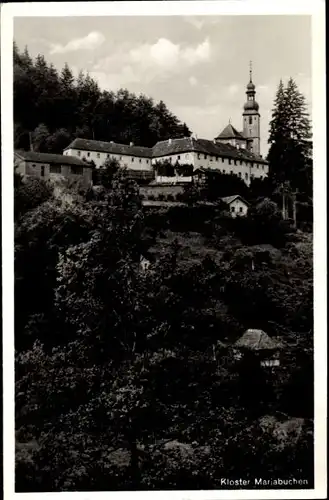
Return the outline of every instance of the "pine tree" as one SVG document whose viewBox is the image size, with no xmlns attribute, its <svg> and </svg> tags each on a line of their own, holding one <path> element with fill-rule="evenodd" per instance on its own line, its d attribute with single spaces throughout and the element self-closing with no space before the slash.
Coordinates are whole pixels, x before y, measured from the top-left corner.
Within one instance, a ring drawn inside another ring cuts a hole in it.
<svg viewBox="0 0 329 500">
<path fill-rule="evenodd" d="M 285 89 L 281 79 L 276 95 L 270 126 L 269 140 L 270 146 L 268 157 L 270 175 L 278 187 L 284 183 L 292 189 L 301 188 L 305 191 L 305 170 L 309 169 L 311 158 L 311 128 L 308 114 L 306 108 L 306 104 L 304 96 L 300 93 L 296 84 L 291 77 Z"/>
</svg>

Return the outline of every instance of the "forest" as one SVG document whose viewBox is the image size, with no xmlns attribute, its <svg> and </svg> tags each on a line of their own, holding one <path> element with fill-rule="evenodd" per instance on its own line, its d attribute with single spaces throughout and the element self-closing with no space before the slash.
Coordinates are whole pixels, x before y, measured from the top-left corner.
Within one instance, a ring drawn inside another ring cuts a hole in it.
<svg viewBox="0 0 329 500">
<path fill-rule="evenodd" d="M 219 199 L 223 194 L 223 179 L 210 178 L 201 191 L 194 186 L 185 189 L 186 206 L 144 208 L 139 186 L 119 169 L 104 169 L 102 189 L 87 189 L 64 181 L 59 186 L 32 178 L 25 180 L 14 172 L 15 259 L 15 392 L 16 492 L 196 489 L 222 489 L 221 478 L 251 480 L 277 478 L 306 480 L 308 489 L 313 486 L 313 261 L 311 224 L 306 228 L 282 219 L 281 205 L 282 185 L 288 194 L 297 189 L 310 212 L 312 203 L 311 162 L 307 117 L 297 113 L 304 103 L 298 98 L 288 116 L 280 100 L 300 96 L 292 79 L 285 88 L 280 82 L 270 130 L 270 174 L 268 183 L 243 189 L 251 205 L 246 217 L 231 218 Z M 88 98 L 76 102 L 75 86 L 44 62 L 48 80 L 41 80 L 42 57 L 32 62 L 27 51 L 20 55 L 15 48 L 15 140 L 22 143 L 44 125 L 51 135 L 44 135 L 44 148 L 63 140 L 62 130 L 72 138 L 85 127 L 86 133 L 102 139 L 108 130 L 101 117 L 98 121 Z M 130 132 L 122 120 L 110 134 L 117 140 L 153 141 L 173 127 L 179 135 L 184 128 L 168 110 L 157 114 L 158 106 L 148 100 L 153 112 L 133 120 L 129 114 Z M 272 339 L 279 339 L 283 346 L 280 366 L 267 370 L 253 360 L 241 362 L 234 345 L 248 328 L 264 330 Z M 43 111 L 54 104 L 49 77 L 52 73 L 54 85 L 67 85 L 67 94 L 60 92 L 61 98 L 73 103 L 65 124 L 63 115 Z M 300 116 L 305 127 L 298 136 L 291 133 Z M 214 203 L 203 207 L 198 204 L 200 196 Z M 84 115 L 87 121 L 81 122 L 81 105 L 90 106 Z M 25 84 L 24 108 L 18 105 Z M 143 257 L 151 263 L 146 269 L 140 265 Z M 85 77 L 81 81 L 93 88 L 94 82 Z M 152 120 L 159 120 L 152 137 Z M 289 116 L 296 111 L 296 118 L 291 126 Z M 280 168 L 292 160 L 294 168 Z M 299 222 L 305 221 L 300 207 Z M 118 121 L 127 115 L 117 112 Z M 41 79 L 34 88 L 36 74 Z M 112 102 L 122 104 L 118 96 Z"/>
<path fill-rule="evenodd" d="M 155 103 L 153 99 L 144 95 L 136 95 L 123 88 L 116 92 L 102 91 L 95 80 L 81 71 L 76 79 L 67 63 L 59 73 L 52 65 L 47 63 L 43 55 L 38 55 L 34 61 L 30 56 L 27 48 L 21 53 L 14 43 L 14 140 L 16 149 L 29 149 L 31 142 L 36 151 L 62 154 L 64 148 L 76 137 L 104 141 L 112 141 L 125 144 L 132 142 L 136 145 L 152 147 L 157 141 L 190 136 L 191 132 L 185 123 L 182 124 L 176 116 L 170 112 L 163 101 Z"/>
</svg>

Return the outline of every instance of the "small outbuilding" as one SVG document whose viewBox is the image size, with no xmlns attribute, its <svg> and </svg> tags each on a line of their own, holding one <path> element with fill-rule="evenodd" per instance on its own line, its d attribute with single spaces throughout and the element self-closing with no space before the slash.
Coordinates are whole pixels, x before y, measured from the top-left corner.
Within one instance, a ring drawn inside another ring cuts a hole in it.
<svg viewBox="0 0 329 500">
<path fill-rule="evenodd" d="M 231 195 L 233 196 L 222 197 L 221 200 L 229 206 L 229 209 L 232 217 L 240 216 L 244 216 L 247 215 L 249 204 L 246 200 L 239 195 Z"/>
<path fill-rule="evenodd" d="M 283 347 L 282 343 L 276 339 L 269 337 L 263 330 L 257 329 L 248 329 L 242 336 L 242 337 L 235 342 L 234 346 L 239 352 L 252 354 L 258 358 L 261 366 L 263 367 L 270 368 L 275 367 L 280 365 L 280 353 Z"/>
</svg>

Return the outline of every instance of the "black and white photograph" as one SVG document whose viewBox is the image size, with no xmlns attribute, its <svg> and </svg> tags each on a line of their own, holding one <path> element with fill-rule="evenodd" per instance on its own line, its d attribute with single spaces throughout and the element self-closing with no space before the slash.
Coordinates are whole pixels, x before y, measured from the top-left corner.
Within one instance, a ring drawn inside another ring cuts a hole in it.
<svg viewBox="0 0 329 500">
<path fill-rule="evenodd" d="M 2 65 L 11 63 L 2 79 L 2 90 L 8 92 L 2 102 L 2 164 L 3 218 L 4 300 L 4 382 L 9 384 L 5 403 L 10 411 L 5 428 L 5 479 L 16 494 L 84 492 L 84 498 L 95 498 L 96 492 L 153 494 L 180 492 L 184 498 L 254 498 L 265 498 L 268 490 L 288 498 L 326 498 L 325 434 L 316 435 L 315 427 L 325 429 L 324 399 L 326 335 L 324 289 L 315 308 L 317 286 L 325 287 L 325 228 L 313 207 L 322 200 L 326 169 L 323 145 L 316 143 L 323 120 L 315 114 L 326 107 L 314 101 L 324 95 L 324 49 L 316 36 L 315 19 L 324 15 L 324 3 L 315 1 L 313 10 L 275 12 L 219 9 L 235 2 L 105 2 L 92 10 L 91 2 L 71 4 L 37 4 L 4 6 L 2 29 L 11 35 L 2 46 Z M 12 473 L 6 457 L 6 441 L 12 443 Z M 322 239 L 315 250 L 314 233 Z M 153 4 L 162 4 L 158 15 Z"/>
</svg>

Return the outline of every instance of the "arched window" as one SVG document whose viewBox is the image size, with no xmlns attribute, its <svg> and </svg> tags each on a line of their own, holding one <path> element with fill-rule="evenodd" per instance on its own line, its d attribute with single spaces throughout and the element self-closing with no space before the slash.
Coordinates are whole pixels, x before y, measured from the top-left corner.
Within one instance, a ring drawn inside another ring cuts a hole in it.
<svg viewBox="0 0 329 500">
<path fill-rule="evenodd" d="M 249 119 L 249 123 L 251 126 L 252 122 L 252 116 L 250 116 Z"/>
</svg>

